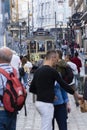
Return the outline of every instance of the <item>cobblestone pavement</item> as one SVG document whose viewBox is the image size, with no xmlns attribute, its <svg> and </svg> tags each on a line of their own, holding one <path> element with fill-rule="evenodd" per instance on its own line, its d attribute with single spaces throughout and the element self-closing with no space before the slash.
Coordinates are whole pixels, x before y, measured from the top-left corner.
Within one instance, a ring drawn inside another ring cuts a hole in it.
<svg viewBox="0 0 87 130">
<path fill-rule="evenodd" d="M 32 94 L 29 94 L 26 102 L 27 112 L 27 116 L 25 116 L 24 112 L 24 108 L 19 112 L 17 122 L 17 130 L 42 130 L 40 129 L 41 123 L 41 121 L 39 113 L 36 111 L 34 104 L 32 101 Z M 69 95 L 70 102 L 71 106 L 71 113 L 68 114 L 68 130 L 87 130 L 87 113 L 81 113 L 80 108 L 75 106 L 74 100 L 72 95 Z M 57 124 L 55 122 L 56 128 L 55 130 L 58 130 Z"/>
</svg>

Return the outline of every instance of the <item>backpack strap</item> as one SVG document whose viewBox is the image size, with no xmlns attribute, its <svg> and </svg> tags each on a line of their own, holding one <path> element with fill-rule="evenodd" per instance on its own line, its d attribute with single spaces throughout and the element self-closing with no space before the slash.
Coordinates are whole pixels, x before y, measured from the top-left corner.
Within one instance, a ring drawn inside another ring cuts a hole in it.
<svg viewBox="0 0 87 130">
<path fill-rule="evenodd" d="M 11 74 L 15 76 L 16 75 L 17 75 L 16 71 L 13 67 L 13 72 L 12 73 L 8 73 L 7 71 L 2 68 L 0 68 L 0 73 L 4 75 L 6 78 L 10 80 L 10 76 Z"/>
<path fill-rule="evenodd" d="M 7 72 L 2 68 L 0 68 L 0 73 L 4 75 L 6 78 L 10 80 L 10 76 L 8 72 Z"/>
<path fill-rule="evenodd" d="M 17 71 L 13 66 L 12 69 L 13 67 L 13 72 L 14 76 L 17 76 Z"/>
<path fill-rule="evenodd" d="M 4 69 L 0 68 L 0 73 L 4 75 L 7 79 L 9 79 L 9 75 Z M 0 95 L 0 99 L 3 104 L 3 97 L 4 96 Z M 3 82 L 5 81 L 2 80 L 2 84 L 5 84 Z M 4 88 L 3 86 L 3 90 L 4 92 Z M 2 79 L 2 77 L 0 78 Z"/>
</svg>

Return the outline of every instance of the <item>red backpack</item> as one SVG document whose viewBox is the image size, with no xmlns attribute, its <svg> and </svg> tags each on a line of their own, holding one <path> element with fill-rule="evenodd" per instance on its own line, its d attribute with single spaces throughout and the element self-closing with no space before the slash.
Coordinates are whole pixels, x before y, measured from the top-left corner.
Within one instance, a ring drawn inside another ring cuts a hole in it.
<svg viewBox="0 0 87 130">
<path fill-rule="evenodd" d="M 3 88 L 4 92 L 2 97 L 2 101 L 4 105 L 5 110 L 9 111 L 10 112 L 14 112 L 20 110 L 21 110 L 21 109 L 23 106 L 25 102 L 27 94 L 26 90 L 15 74 L 15 70 L 13 68 L 13 72 L 9 73 L 4 70 L 5 69 L 0 68 L 0 73 L 2 74 L 7 78 L 6 87 L 4 87 L 4 82 L 2 78 Z"/>
</svg>

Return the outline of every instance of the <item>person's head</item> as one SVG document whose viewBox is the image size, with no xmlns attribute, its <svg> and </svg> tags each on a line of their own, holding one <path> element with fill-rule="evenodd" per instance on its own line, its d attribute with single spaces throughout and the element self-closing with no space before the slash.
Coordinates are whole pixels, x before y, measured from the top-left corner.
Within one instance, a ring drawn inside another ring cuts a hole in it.
<svg viewBox="0 0 87 130">
<path fill-rule="evenodd" d="M 75 57 L 78 57 L 78 52 L 76 50 L 75 55 Z"/>
<path fill-rule="evenodd" d="M 63 55 L 61 50 L 56 50 L 57 56 L 57 62 L 58 60 L 59 62 L 60 58 L 61 60 Z"/>
<path fill-rule="evenodd" d="M 71 61 L 71 55 L 70 54 L 66 54 L 65 56 L 65 60 L 66 62 Z"/>
<path fill-rule="evenodd" d="M 28 62 L 28 56 L 27 55 L 23 56 L 25 57 Z"/>
<path fill-rule="evenodd" d="M 47 65 L 54 66 L 56 64 L 57 60 L 56 51 L 54 50 L 49 50 L 46 54 L 45 59 L 45 63 L 43 64 L 49 64 Z"/>
<path fill-rule="evenodd" d="M 23 56 L 24 55 L 20 55 L 20 60 L 22 60 Z"/>
<path fill-rule="evenodd" d="M 25 65 L 27 63 L 27 59 L 28 58 L 24 57 L 22 59 L 22 65 Z"/>
<path fill-rule="evenodd" d="M 0 63 L 10 63 L 12 58 L 13 53 L 11 49 L 7 47 L 1 47 L 0 50 Z"/>
</svg>

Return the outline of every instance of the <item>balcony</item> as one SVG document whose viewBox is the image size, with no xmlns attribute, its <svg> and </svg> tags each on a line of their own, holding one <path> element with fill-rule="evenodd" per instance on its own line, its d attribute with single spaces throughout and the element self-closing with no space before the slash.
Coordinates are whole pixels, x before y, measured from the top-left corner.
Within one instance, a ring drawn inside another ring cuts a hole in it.
<svg viewBox="0 0 87 130">
<path fill-rule="evenodd" d="M 69 0 L 69 6 L 73 6 L 72 5 L 74 2 L 74 0 Z"/>
</svg>

